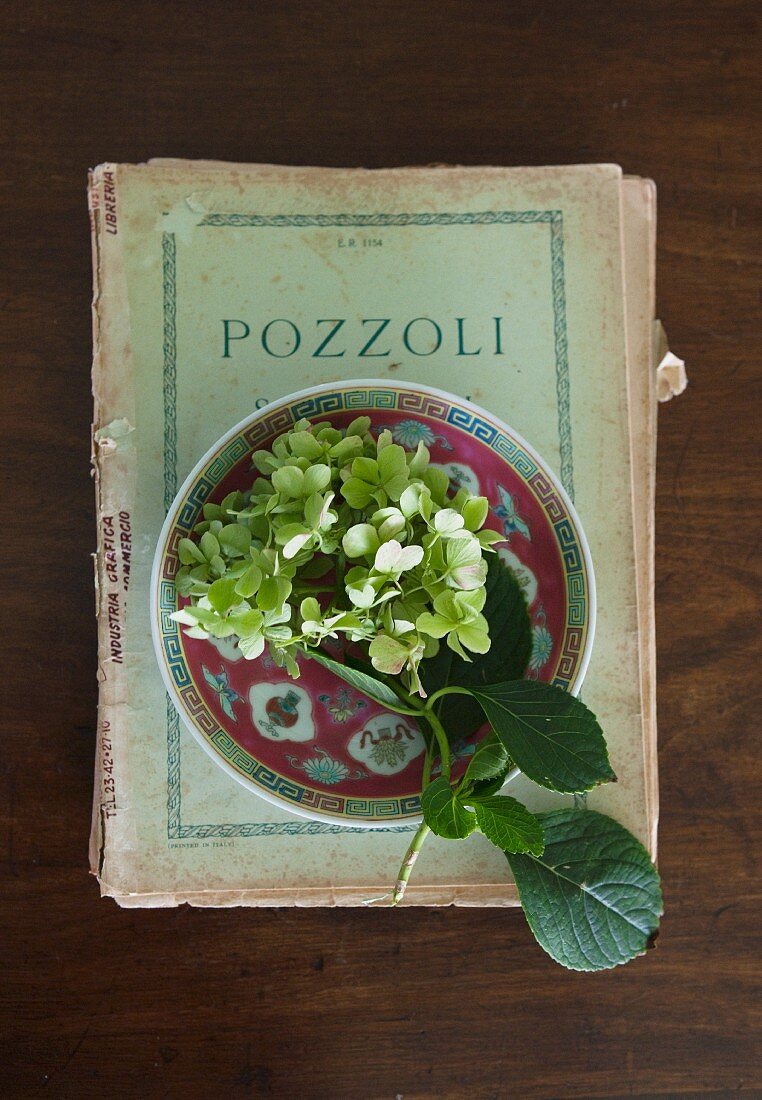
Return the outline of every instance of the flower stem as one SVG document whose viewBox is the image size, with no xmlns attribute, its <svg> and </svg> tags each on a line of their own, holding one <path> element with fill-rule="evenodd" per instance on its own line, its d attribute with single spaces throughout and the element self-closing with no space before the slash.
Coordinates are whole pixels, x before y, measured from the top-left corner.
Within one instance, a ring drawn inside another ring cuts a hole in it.
<svg viewBox="0 0 762 1100">
<path fill-rule="evenodd" d="M 446 687 L 430 697 L 425 707 L 418 714 L 428 722 L 434 735 L 441 759 L 441 775 L 449 780 L 451 772 L 451 757 L 448 736 L 440 720 L 433 712 L 431 708 L 437 697 L 448 691 Z M 392 896 L 392 905 L 397 905 L 403 898 L 408 881 L 422 846 L 431 830 L 426 823 L 422 822 L 413 839 L 402 862 Z M 429 784 L 433 743 L 429 747 L 424 761 L 422 787 L 424 791 Z M 457 691 L 462 689 L 448 689 Z"/>
<path fill-rule="evenodd" d="M 445 730 L 438 718 L 428 708 L 422 712 L 422 716 L 428 721 L 433 731 L 437 741 L 442 764 L 442 775 L 449 779 L 451 767 L 451 759 L 450 754 L 449 741 Z"/>
<path fill-rule="evenodd" d="M 449 694 L 454 694 L 471 695 L 472 693 L 469 689 L 455 686 L 446 686 L 434 692 L 428 699 L 426 705 L 426 709 L 430 710 L 436 701 L 442 697 Z"/>
<path fill-rule="evenodd" d="M 422 821 L 410 845 L 402 862 L 392 895 L 392 905 L 396 906 L 400 903 L 404 895 L 410 875 L 419 855 L 420 850 L 430 831 L 428 826 Z"/>
<path fill-rule="evenodd" d="M 424 760 L 422 775 L 422 791 L 429 785 L 432 762 L 433 738 L 428 744 Z"/>
</svg>

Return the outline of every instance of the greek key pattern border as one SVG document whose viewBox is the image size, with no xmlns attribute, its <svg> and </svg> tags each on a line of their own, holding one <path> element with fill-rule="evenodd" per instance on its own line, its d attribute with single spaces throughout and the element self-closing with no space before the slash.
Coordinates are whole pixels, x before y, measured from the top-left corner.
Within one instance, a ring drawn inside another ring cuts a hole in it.
<svg viewBox="0 0 762 1100">
<path fill-rule="evenodd" d="M 200 221 L 199 226 L 230 227 L 364 227 L 537 224 L 541 222 L 550 226 L 551 268 L 561 480 L 570 498 L 574 500 L 573 463 L 565 289 L 563 215 L 561 210 L 522 211 L 488 211 L 461 213 L 294 215 L 265 215 L 230 213 L 209 213 Z M 361 830 L 350 827 L 310 821 L 185 825 L 181 823 L 180 728 L 179 715 L 167 694 L 167 724 L 168 840 L 213 837 L 229 838 L 285 834 L 311 835 Z M 177 353 L 176 244 L 174 233 L 162 233 L 163 282 L 164 507 L 167 512 L 175 496 L 177 484 Z M 585 621 L 585 578 L 581 570 L 568 571 L 575 548 L 562 542 L 568 532 L 555 526 L 567 567 L 567 628 L 556 683 L 566 687 L 569 679 L 564 679 L 584 641 L 584 631 L 576 629 Z M 531 476 L 537 469 L 528 455 L 516 453 L 515 444 L 501 434 L 493 440 L 477 435 L 510 461 L 523 476 Z M 182 516 L 182 527 L 186 530 L 193 525 L 192 519 L 211 490 L 216 477 L 212 476 L 204 484 L 196 484 Z M 235 440 L 215 460 L 224 464 L 214 472 L 217 476 L 236 462 L 236 445 L 242 446 L 244 441 Z M 249 446 L 283 428 L 280 424 L 269 423 L 255 428 L 244 443 Z M 389 408 L 387 393 L 378 390 L 371 408 Z M 394 832 L 410 832 L 412 827 L 405 825 L 388 828 Z M 493 427 L 482 421 L 477 430 L 488 434 Z M 171 576 L 165 576 L 166 589 L 174 589 Z M 321 411 L 323 415 L 332 411 L 324 401 Z M 299 416 L 311 415 L 300 408 Z M 437 415 L 431 407 L 427 415 Z"/>
<path fill-rule="evenodd" d="M 163 551 L 163 569 L 158 595 L 165 665 L 182 700 L 183 711 L 203 737 L 234 770 L 264 790 L 291 804 L 325 814 L 380 820 L 419 813 L 419 797 L 359 799 L 311 788 L 262 764 L 220 728 L 218 721 L 197 689 L 189 670 L 179 629 L 170 616 L 177 608 L 176 577 L 180 539 L 198 522 L 210 491 L 236 462 L 251 454 L 251 438 L 254 434 L 258 442 L 266 443 L 277 433 L 305 416 L 315 421 L 326 414 L 372 408 L 412 410 L 431 421 L 452 426 L 500 453 L 525 479 L 550 519 L 564 567 L 566 591 L 566 619 L 561 652 L 557 659 L 552 683 L 568 689 L 584 647 L 587 630 L 587 581 L 583 553 L 567 505 L 550 478 L 521 444 L 480 414 L 455 402 L 393 386 L 345 388 L 339 385 L 333 390 L 284 403 L 268 418 L 269 434 L 263 434 L 257 423 L 244 426 L 214 454 L 196 476 L 168 534 Z"/>
</svg>

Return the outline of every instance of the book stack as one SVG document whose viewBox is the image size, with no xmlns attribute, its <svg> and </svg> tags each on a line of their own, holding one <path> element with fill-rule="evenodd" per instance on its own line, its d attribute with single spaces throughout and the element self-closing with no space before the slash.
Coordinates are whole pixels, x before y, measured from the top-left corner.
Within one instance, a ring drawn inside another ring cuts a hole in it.
<svg viewBox="0 0 762 1100">
<path fill-rule="evenodd" d="M 421 383 L 467 397 L 513 426 L 553 467 L 582 518 L 595 566 L 598 608 L 595 644 L 582 694 L 605 730 L 618 783 L 591 791 L 586 804 L 619 820 L 655 855 L 658 808 L 656 741 L 654 605 L 654 505 L 657 402 L 684 388 L 684 374 L 655 318 L 655 187 L 651 181 L 623 175 L 620 167 L 329 169 L 157 160 L 144 165 L 103 164 L 91 173 L 89 189 L 94 267 L 93 459 L 97 497 L 98 549 L 95 554 L 100 692 L 90 863 L 104 893 L 126 906 L 386 904 L 411 827 L 369 831 L 291 816 L 232 781 L 192 739 L 166 695 L 150 642 L 149 584 L 155 544 L 175 492 L 197 460 L 231 426 L 277 397 L 315 385 L 352 377 Z M 513 905 L 518 900 L 507 862 L 483 837 L 459 844 L 431 837 L 421 856 L 404 904 Z M 518 777 L 510 792 L 537 811 L 570 803 Z"/>
</svg>

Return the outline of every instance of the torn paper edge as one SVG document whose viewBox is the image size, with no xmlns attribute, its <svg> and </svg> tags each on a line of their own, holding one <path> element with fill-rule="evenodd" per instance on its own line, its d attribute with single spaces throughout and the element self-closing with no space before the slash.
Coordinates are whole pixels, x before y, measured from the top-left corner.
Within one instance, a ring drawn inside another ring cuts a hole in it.
<svg viewBox="0 0 762 1100">
<path fill-rule="evenodd" d="M 656 369 L 656 395 L 659 402 L 664 403 L 685 392 L 688 382 L 685 366 L 685 362 L 669 350 L 667 335 L 661 321 L 654 321 L 654 341 Z"/>
</svg>

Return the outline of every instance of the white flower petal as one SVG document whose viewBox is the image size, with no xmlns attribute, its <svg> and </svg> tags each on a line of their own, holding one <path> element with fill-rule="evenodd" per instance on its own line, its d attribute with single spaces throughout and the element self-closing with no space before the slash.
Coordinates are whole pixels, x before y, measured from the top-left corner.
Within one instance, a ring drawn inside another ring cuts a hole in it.
<svg viewBox="0 0 762 1100">
<path fill-rule="evenodd" d="M 296 556 L 306 543 L 312 536 L 312 532 L 306 532 L 294 536 L 286 543 L 283 549 L 283 557 L 288 560 Z"/>
<path fill-rule="evenodd" d="M 421 563 L 424 555 L 423 547 L 419 545 L 413 545 L 402 548 L 400 553 L 397 566 L 397 570 L 407 570 L 413 568 Z"/>
<path fill-rule="evenodd" d="M 394 538 L 380 546 L 376 554 L 374 564 L 376 571 L 383 573 L 392 573 L 400 567 L 398 563 L 403 550 L 401 544 Z M 422 556 L 422 548 L 419 548 Z"/>
<path fill-rule="evenodd" d="M 465 522 L 462 515 L 450 508 L 444 508 L 437 512 L 434 517 L 434 525 L 435 529 L 439 534 L 446 535 L 451 535 L 463 528 Z"/>
</svg>

